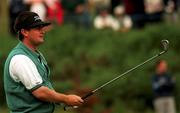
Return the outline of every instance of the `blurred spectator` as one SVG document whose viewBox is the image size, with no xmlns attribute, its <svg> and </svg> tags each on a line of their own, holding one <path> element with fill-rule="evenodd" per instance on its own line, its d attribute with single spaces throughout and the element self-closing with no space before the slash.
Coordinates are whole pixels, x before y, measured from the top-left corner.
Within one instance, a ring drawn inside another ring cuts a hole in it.
<svg viewBox="0 0 180 113">
<path fill-rule="evenodd" d="M 173 94 L 173 92 L 175 85 L 175 77 L 174 79 L 168 71 L 168 67 L 167 64 L 165 60 L 161 60 L 157 63 L 156 68 L 156 72 L 153 77 L 152 81 L 152 85 L 154 93 L 155 98 L 154 101 L 154 105 L 156 113 L 176 113 L 175 106 L 175 102 Z"/>
<path fill-rule="evenodd" d="M 177 15 L 178 9 L 178 3 L 177 2 L 179 1 L 175 0 L 164 0 L 165 8 L 165 20 L 168 22 L 172 22 L 170 23 L 175 22 L 177 22 L 178 18 L 178 13 Z"/>
<path fill-rule="evenodd" d="M 148 18 L 147 16 L 147 21 L 150 22 L 161 22 L 163 19 L 163 13 L 164 7 L 163 0 L 145 0 L 145 10 L 147 14 Z"/>
<path fill-rule="evenodd" d="M 123 6 L 117 6 L 114 10 L 114 14 L 119 24 L 119 29 L 118 27 L 119 31 L 125 32 L 128 31 L 132 28 L 133 23 L 132 25 L 132 21 L 131 18 L 127 15 L 125 14 L 125 10 Z"/>
<path fill-rule="evenodd" d="M 89 2 L 91 6 L 91 11 L 92 15 L 93 15 L 97 16 L 95 15 L 99 14 L 99 9 L 101 9 L 103 7 L 107 7 L 108 9 L 108 11 L 111 6 L 109 5 L 111 5 L 110 0 L 89 0 Z"/>
<path fill-rule="evenodd" d="M 119 29 L 119 25 L 117 20 L 113 18 L 114 17 L 110 14 L 109 13 L 107 8 L 105 7 L 103 7 L 99 9 L 99 14 L 95 17 L 94 22 L 94 27 L 97 29 L 102 29 L 109 28 L 114 30 L 118 30 Z"/>
<path fill-rule="evenodd" d="M 61 0 L 45 0 L 47 7 L 47 16 L 48 20 L 49 20 L 58 24 L 59 25 L 61 25 L 63 23 L 64 19 L 64 11 L 62 7 Z"/>
<path fill-rule="evenodd" d="M 111 4 L 110 11 L 111 14 L 114 14 L 114 10 L 117 6 L 122 5 L 122 0 L 111 0 Z"/>
<path fill-rule="evenodd" d="M 169 7 L 166 7 L 171 9 L 167 9 L 169 13 L 170 10 L 170 12 L 173 11 L 177 11 L 178 7 L 178 0 L 162 0 L 164 1 L 164 5 Z M 166 10 L 166 9 L 165 8 L 165 10 Z"/>
<path fill-rule="evenodd" d="M 65 22 L 74 24 L 77 27 L 84 26 L 82 27 L 89 28 L 91 24 L 91 22 L 89 12 L 87 8 L 88 2 L 87 0 L 62 0 L 62 5 L 65 12 L 65 20 L 64 18 Z"/>
<path fill-rule="evenodd" d="M 14 30 L 14 26 L 15 20 L 19 13 L 21 13 L 23 11 L 29 10 L 27 5 L 23 2 L 26 2 L 23 0 L 8 0 L 8 8 L 9 22 L 9 30 L 11 34 L 15 36 L 16 34 L 16 32 Z"/>
<path fill-rule="evenodd" d="M 94 5 L 95 3 L 95 7 L 96 9 L 102 7 L 110 7 L 110 2 L 112 1 L 108 0 L 90 0 Z"/>
<path fill-rule="evenodd" d="M 110 0 L 91 0 L 93 1 L 97 4 L 105 6 L 109 6 L 110 2 Z"/>
<path fill-rule="evenodd" d="M 47 20 L 47 19 L 51 21 L 51 22 L 58 23 L 56 24 L 61 25 L 63 22 L 63 10 L 61 4 L 59 0 L 25 0 L 25 3 L 30 5 L 30 11 L 34 12 L 38 14 L 42 20 Z"/>
<path fill-rule="evenodd" d="M 136 28 L 143 28 L 145 24 L 146 20 L 145 10 L 144 5 L 144 0 L 123 0 L 125 8 L 126 14 L 128 14 L 131 18 L 133 22 L 133 27 Z"/>
<path fill-rule="evenodd" d="M 45 20 L 46 18 L 46 8 L 44 2 L 44 0 L 24 0 L 24 2 L 30 6 L 30 11 L 33 12 L 37 13 L 42 20 Z"/>
</svg>

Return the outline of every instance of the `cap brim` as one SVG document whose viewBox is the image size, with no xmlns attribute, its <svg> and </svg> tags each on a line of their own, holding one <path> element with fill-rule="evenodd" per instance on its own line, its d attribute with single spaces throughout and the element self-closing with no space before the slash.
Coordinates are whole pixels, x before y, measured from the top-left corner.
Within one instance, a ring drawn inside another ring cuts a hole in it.
<svg viewBox="0 0 180 113">
<path fill-rule="evenodd" d="M 51 23 L 49 22 L 41 22 L 43 21 L 35 23 L 28 27 L 30 28 L 43 27 L 51 25 Z"/>
</svg>

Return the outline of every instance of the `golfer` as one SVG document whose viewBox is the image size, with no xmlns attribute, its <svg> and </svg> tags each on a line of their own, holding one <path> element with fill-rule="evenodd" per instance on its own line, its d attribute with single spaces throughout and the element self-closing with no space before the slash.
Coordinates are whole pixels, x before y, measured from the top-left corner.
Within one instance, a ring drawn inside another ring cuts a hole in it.
<svg viewBox="0 0 180 113">
<path fill-rule="evenodd" d="M 64 103 L 70 106 L 77 106 L 82 105 L 83 101 L 80 96 L 74 95 L 67 95 L 60 93 L 56 92 L 53 88 L 49 78 L 50 74 L 50 71 L 46 61 L 42 54 L 38 51 L 38 47 L 44 42 L 45 28 L 51 23 L 43 22 L 36 13 L 26 11 L 21 13 L 16 19 L 14 27 L 18 35 L 20 41 L 14 49 L 9 54 L 5 63 L 4 72 L 4 87 L 6 96 L 7 104 L 9 108 L 11 113 L 53 113 L 55 107 L 53 103 Z"/>
</svg>

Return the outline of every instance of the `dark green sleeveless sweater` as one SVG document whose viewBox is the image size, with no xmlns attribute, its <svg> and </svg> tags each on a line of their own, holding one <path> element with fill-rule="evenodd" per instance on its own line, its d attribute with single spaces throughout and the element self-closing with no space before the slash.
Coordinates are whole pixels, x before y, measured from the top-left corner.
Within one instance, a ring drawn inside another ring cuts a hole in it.
<svg viewBox="0 0 180 113">
<path fill-rule="evenodd" d="M 54 104 L 52 103 L 44 102 L 40 100 L 39 100 L 32 95 L 32 91 L 42 86 L 45 86 L 51 89 L 53 89 L 52 84 L 51 84 L 49 79 L 50 71 L 46 61 L 42 55 L 42 54 L 34 52 L 28 48 L 21 42 L 19 42 L 19 43 L 10 53 L 5 63 L 4 70 L 4 87 L 6 96 L 7 104 L 10 109 L 10 112 L 13 113 L 53 113 L 54 109 Z M 24 85 L 20 82 L 17 82 L 12 79 L 9 72 L 9 65 L 12 58 L 14 56 L 19 54 L 24 55 L 31 59 L 36 66 L 39 73 L 42 78 L 43 82 L 44 83 L 40 84 L 29 90 L 26 89 Z"/>
</svg>

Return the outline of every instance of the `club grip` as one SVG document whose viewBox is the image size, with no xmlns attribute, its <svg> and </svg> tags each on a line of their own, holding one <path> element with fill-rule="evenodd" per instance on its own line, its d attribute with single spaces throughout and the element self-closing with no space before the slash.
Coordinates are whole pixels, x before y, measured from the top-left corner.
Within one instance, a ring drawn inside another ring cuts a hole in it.
<svg viewBox="0 0 180 113">
<path fill-rule="evenodd" d="M 79 107 L 78 106 L 65 106 L 64 109 L 64 111 L 67 111 L 69 109 L 73 109 L 74 107 L 74 109 Z M 82 98 L 82 100 L 84 100 L 95 93 L 91 92 L 93 91 L 90 92 L 84 96 L 80 98 Z"/>
<path fill-rule="evenodd" d="M 84 96 L 80 98 L 82 98 L 84 100 L 95 93 L 91 92 L 93 91 L 90 92 Z"/>
</svg>

